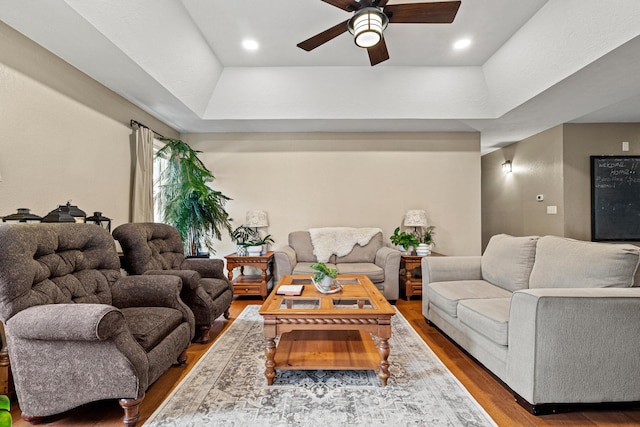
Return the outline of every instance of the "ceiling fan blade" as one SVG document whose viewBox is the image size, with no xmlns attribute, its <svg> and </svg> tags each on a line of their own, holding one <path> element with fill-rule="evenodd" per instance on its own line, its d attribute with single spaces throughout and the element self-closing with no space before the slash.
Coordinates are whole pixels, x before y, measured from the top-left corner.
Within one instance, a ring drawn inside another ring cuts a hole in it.
<svg viewBox="0 0 640 427">
<path fill-rule="evenodd" d="M 389 18 L 389 23 L 452 23 L 460 6 L 461 1 L 448 1 L 444 2 L 405 4 L 395 4 L 384 7 L 384 12 Z"/>
<path fill-rule="evenodd" d="M 348 20 L 344 21 L 302 42 L 297 44 L 297 46 L 306 51 L 310 51 L 340 35 L 348 30 L 347 24 Z"/>
<path fill-rule="evenodd" d="M 354 0 L 321 0 L 334 6 L 349 12 L 352 12 L 360 9 L 362 5 L 358 2 Z"/>
<path fill-rule="evenodd" d="M 371 65 L 371 66 L 375 66 L 376 64 L 380 63 L 389 59 L 389 55 L 384 37 L 383 37 L 379 43 L 374 46 L 367 49 Z"/>
</svg>

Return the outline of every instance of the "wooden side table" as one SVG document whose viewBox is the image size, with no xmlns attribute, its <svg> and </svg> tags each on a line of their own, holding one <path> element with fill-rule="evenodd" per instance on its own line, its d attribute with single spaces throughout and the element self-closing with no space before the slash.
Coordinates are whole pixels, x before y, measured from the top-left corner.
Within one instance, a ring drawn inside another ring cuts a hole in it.
<svg viewBox="0 0 640 427">
<path fill-rule="evenodd" d="M 410 300 L 411 297 L 415 295 L 422 296 L 422 273 L 419 278 L 413 276 L 413 270 L 417 268 L 421 270 L 421 266 L 422 256 L 410 255 L 401 255 L 400 272 L 400 280 L 401 286 L 404 286 L 406 300 Z M 433 252 L 428 256 L 441 256 L 443 255 Z M 404 275 L 402 273 L 404 268 Z"/>
<path fill-rule="evenodd" d="M 233 286 L 234 295 L 261 296 L 264 301 L 268 295 L 268 283 L 273 279 L 274 252 L 269 250 L 265 255 L 255 256 L 238 256 L 235 252 L 224 257 L 227 261 L 228 277 Z M 244 275 L 244 266 L 258 267 L 261 271 L 261 275 Z M 234 279 L 233 271 L 236 267 L 240 267 L 240 275 Z"/>
</svg>

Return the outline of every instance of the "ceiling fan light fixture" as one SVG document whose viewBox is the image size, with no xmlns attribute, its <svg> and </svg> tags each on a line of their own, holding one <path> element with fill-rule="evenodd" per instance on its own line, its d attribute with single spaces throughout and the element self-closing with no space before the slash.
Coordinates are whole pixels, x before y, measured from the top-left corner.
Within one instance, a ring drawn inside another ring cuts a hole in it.
<svg viewBox="0 0 640 427">
<path fill-rule="evenodd" d="M 368 7 L 360 10 L 349 20 L 348 25 L 349 30 L 354 36 L 354 40 L 356 45 L 363 48 L 367 48 L 372 47 L 379 43 L 382 38 L 382 33 L 388 24 L 388 18 L 379 8 L 373 7 Z"/>
</svg>

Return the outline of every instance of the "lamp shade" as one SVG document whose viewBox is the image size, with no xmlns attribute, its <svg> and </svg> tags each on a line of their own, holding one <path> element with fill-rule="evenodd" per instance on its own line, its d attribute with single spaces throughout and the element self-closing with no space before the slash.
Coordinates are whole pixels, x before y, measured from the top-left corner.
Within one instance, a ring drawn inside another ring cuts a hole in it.
<svg viewBox="0 0 640 427">
<path fill-rule="evenodd" d="M 427 223 L 426 212 L 423 210 L 408 210 L 405 215 L 404 226 L 413 227 L 426 227 Z"/>
<path fill-rule="evenodd" d="M 269 225 L 268 221 L 267 212 L 262 210 L 254 210 L 246 212 L 246 221 L 244 225 L 248 227 L 258 228 L 259 227 L 266 227 Z"/>
</svg>

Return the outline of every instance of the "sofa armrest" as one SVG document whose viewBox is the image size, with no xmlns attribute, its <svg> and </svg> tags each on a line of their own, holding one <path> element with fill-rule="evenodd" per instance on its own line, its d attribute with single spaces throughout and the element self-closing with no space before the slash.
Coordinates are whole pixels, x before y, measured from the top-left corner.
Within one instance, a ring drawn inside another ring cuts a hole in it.
<svg viewBox="0 0 640 427">
<path fill-rule="evenodd" d="M 197 271 L 191 270 L 149 270 L 144 273 L 144 275 L 157 276 L 163 276 L 163 275 L 179 277 L 181 279 L 182 287 L 186 289 L 194 290 L 200 286 L 200 281 L 202 277 Z"/>
<path fill-rule="evenodd" d="M 45 305 L 33 306 L 18 313 L 8 321 L 12 334 L 24 339 L 60 341 L 103 341 L 117 334 L 125 325 L 124 317 L 118 309 L 112 306 L 104 304 L 49 304 Z"/>
<path fill-rule="evenodd" d="M 636 329 L 640 321 L 640 288 L 554 288 L 519 290 L 513 294 L 510 309 L 506 379 L 510 388 L 531 404 L 552 403 L 582 403 L 636 401 L 640 400 L 640 384 L 632 373 L 640 371 L 640 335 Z"/>
<path fill-rule="evenodd" d="M 376 265 L 384 270 L 384 284 L 383 293 L 387 300 L 394 301 L 399 298 L 399 272 L 401 256 L 400 251 L 389 247 L 383 246 L 376 251 L 374 262 Z"/>
<path fill-rule="evenodd" d="M 226 275 L 224 273 L 224 262 L 222 259 L 204 258 L 185 258 L 181 265 L 181 270 L 193 270 L 199 273 L 201 277 L 210 278 L 214 278 L 224 280 L 228 280 Z"/>
<path fill-rule="evenodd" d="M 423 289 L 428 283 L 435 282 L 469 280 L 482 280 L 481 263 L 481 256 L 458 256 L 444 257 L 428 256 L 422 258 L 421 264 L 422 268 Z"/>
<path fill-rule="evenodd" d="M 183 313 L 183 319 L 188 322 L 191 330 L 191 338 L 195 333 L 195 321 L 194 314 L 180 298 L 180 294 L 182 287 L 182 282 L 180 277 L 169 275 L 137 275 L 133 276 L 126 276 L 119 279 L 111 287 L 113 305 L 118 308 L 139 307 L 165 307 L 174 308 Z"/>
<path fill-rule="evenodd" d="M 98 383 L 106 377 L 120 378 L 119 382 L 109 381 L 100 390 L 105 398 L 113 397 L 112 389 L 127 390 L 125 396 L 141 398 L 148 387 L 150 361 L 144 349 L 135 340 L 126 324 L 122 312 L 112 306 L 104 304 L 47 304 L 28 308 L 19 312 L 6 322 L 6 332 L 12 368 L 21 373 L 15 377 L 16 389 L 22 389 L 27 402 L 33 402 L 32 396 L 59 396 L 68 394 L 69 388 L 82 388 L 83 384 L 76 384 L 68 378 L 94 378 Z M 54 399 L 44 414 L 59 413 L 78 405 L 65 399 Z M 34 389 L 32 385 L 39 382 L 40 386 Z M 75 402 L 84 400 L 76 398 Z M 92 389 L 90 395 L 95 396 Z"/>
<path fill-rule="evenodd" d="M 276 270 L 278 281 L 284 275 L 291 275 L 297 263 L 297 259 L 295 250 L 289 246 L 284 246 L 277 249 L 274 253 L 274 257 L 276 265 Z"/>
</svg>

